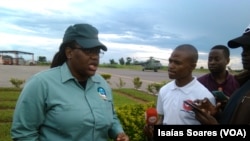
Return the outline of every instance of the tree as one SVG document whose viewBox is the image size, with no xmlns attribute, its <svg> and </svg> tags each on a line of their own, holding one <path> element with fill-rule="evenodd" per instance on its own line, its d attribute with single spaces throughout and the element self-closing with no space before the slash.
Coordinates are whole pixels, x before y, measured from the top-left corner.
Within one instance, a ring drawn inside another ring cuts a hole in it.
<svg viewBox="0 0 250 141">
<path fill-rule="evenodd" d="M 130 65 L 132 60 L 132 58 L 130 57 L 128 57 L 126 58 L 127 62 L 126 60 L 126 65 Z"/>
<path fill-rule="evenodd" d="M 38 62 L 47 62 L 47 60 L 45 56 L 39 56 L 38 58 Z"/>
<path fill-rule="evenodd" d="M 124 65 L 125 63 L 124 58 L 123 57 L 119 59 L 119 61 L 120 65 Z"/>
<path fill-rule="evenodd" d="M 117 64 L 117 61 L 116 63 L 114 59 L 110 59 L 110 64 Z"/>
</svg>

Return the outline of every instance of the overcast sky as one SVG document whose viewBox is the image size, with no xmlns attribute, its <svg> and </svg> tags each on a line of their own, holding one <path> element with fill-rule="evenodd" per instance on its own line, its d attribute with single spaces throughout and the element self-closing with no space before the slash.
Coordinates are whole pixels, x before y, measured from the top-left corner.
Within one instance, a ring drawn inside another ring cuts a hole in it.
<svg viewBox="0 0 250 141">
<path fill-rule="evenodd" d="M 180 44 L 192 44 L 199 50 L 199 59 L 198 66 L 203 66 L 207 69 L 207 55 L 211 47 L 218 44 L 227 45 L 227 41 L 241 35 L 245 29 L 250 23 L 250 0 L 148 0 L 8 0 L 0 1 L 0 50 L 15 50 L 29 52 L 33 52 L 36 60 L 40 56 L 46 56 L 47 60 L 51 60 L 62 41 L 63 34 L 67 27 L 76 23 L 89 23 L 96 27 L 99 31 L 99 38 L 109 49 L 101 59 L 101 63 L 109 63 L 110 58 L 118 61 L 122 56 L 123 58 L 130 57 L 139 60 L 144 60 L 151 56 L 157 58 L 168 59 L 173 49 Z M 232 68 L 242 68 L 240 58 L 241 48 L 237 49 L 230 49 L 231 53 L 231 61 L 229 65 Z M 22 57 L 27 58 L 31 56 L 23 55 Z M 163 64 L 167 64 L 167 62 L 160 60 Z"/>
</svg>

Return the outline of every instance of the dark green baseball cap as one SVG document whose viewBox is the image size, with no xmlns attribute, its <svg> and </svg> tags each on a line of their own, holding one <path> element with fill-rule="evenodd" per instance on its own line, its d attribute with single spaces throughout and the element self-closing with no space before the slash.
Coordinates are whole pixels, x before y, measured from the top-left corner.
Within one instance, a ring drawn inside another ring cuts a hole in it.
<svg viewBox="0 0 250 141">
<path fill-rule="evenodd" d="M 69 26 L 66 30 L 63 39 L 63 43 L 66 43 L 74 40 L 83 48 L 89 48 L 100 47 L 102 50 L 107 51 L 107 47 L 99 41 L 98 36 L 98 30 L 96 28 L 89 24 L 85 24 L 86 23 L 82 24 L 77 24 Z"/>
</svg>

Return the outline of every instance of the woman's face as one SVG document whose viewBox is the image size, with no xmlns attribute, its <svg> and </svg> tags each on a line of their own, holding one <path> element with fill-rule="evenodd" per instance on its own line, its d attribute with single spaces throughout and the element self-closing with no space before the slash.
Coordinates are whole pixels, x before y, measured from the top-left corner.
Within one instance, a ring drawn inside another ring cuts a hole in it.
<svg viewBox="0 0 250 141">
<path fill-rule="evenodd" d="M 89 49 L 83 48 L 78 45 L 76 45 L 75 48 L 67 48 L 66 50 L 67 62 L 72 73 L 74 77 L 76 77 L 79 81 L 83 81 L 88 79 L 88 77 L 93 76 L 96 72 L 99 64 L 100 52 L 100 47 L 90 48 Z"/>
</svg>

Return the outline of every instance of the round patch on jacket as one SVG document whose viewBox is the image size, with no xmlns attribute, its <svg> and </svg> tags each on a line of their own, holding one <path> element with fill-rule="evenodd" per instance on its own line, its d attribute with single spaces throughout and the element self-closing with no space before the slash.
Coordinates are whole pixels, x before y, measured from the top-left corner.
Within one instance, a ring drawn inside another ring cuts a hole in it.
<svg viewBox="0 0 250 141">
<path fill-rule="evenodd" d="M 106 100 L 107 99 L 106 94 L 106 90 L 105 92 L 104 88 L 100 87 L 99 86 L 97 90 L 102 99 Z"/>
</svg>

